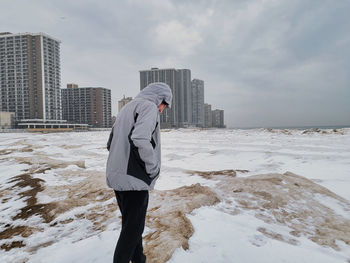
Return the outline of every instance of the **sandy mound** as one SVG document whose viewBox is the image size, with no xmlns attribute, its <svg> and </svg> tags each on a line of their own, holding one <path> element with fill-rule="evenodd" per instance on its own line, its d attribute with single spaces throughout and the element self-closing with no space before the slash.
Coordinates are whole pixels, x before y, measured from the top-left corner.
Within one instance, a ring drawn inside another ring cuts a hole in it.
<svg viewBox="0 0 350 263">
<path fill-rule="evenodd" d="M 0 233 L 0 247 L 6 251 L 22 247 L 27 251 L 33 253 L 40 248 L 48 246 L 70 234 L 70 231 L 62 231 L 62 226 L 69 229 L 78 220 L 89 220 L 92 224 L 85 234 L 84 239 L 105 230 L 112 221 L 118 220 L 115 213 L 117 206 L 113 191 L 106 186 L 104 173 L 96 171 L 85 170 L 84 162 L 78 161 L 64 161 L 56 160 L 46 156 L 36 154 L 32 157 L 13 157 L 18 163 L 26 163 L 32 167 L 21 174 L 12 178 L 7 182 L 8 186 L 0 191 L 0 195 L 3 203 L 18 198 L 25 200 L 26 205 L 17 212 L 12 218 L 13 224 L 1 225 L 3 229 Z M 166 262 L 172 255 L 174 250 L 179 247 L 188 248 L 188 239 L 193 235 L 193 228 L 185 214 L 189 213 L 195 209 L 205 205 L 212 205 L 220 201 L 215 194 L 209 188 L 198 185 L 183 187 L 169 191 L 151 191 L 150 202 L 146 225 L 153 231 L 145 237 L 146 244 L 145 249 L 149 262 Z M 26 244 L 26 239 L 33 234 L 50 231 L 50 235 L 42 242 L 38 241 L 35 245 Z M 55 177 L 65 184 L 48 185 L 45 180 L 46 171 L 54 171 Z M 28 225 L 25 220 L 30 219 L 33 215 L 42 217 L 42 223 L 38 226 Z M 75 170 L 54 169 L 67 167 L 70 165 L 74 165 L 80 168 Z M 41 198 L 47 196 L 44 200 L 55 200 L 45 202 L 39 198 L 39 193 Z M 40 174 L 40 178 L 35 177 Z"/>
<path fill-rule="evenodd" d="M 159 263 L 166 262 L 170 259 L 175 249 L 179 247 L 186 249 L 189 247 L 188 240 L 193 235 L 193 227 L 189 220 L 186 218 L 186 214 L 190 213 L 195 209 L 204 206 L 213 205 L 220 201 L 219 200 L 214 192 L 207 187 L 197 184 L 195 185 L 182 187 L 168 191 L 153 191 L 150 200 L 151 200 L 148 211 L 146 225 L 154 230 L 152 233 L 148 234 L 145 238 L 146 245 L 145 250 L 148 262 L 155 262 Z"/>
<path fill-rule="evenodd" d="M 244 178 L 234 178 L 231 176 L 223 176 L 221 172 L 211 178 L 220 180 L 215 189 L 221 201 L 229 203 L 235 202 L 231 207 L 231 211 L 226 209 L 224 211 L 234 214 L 240 213 L 243 210 L 253 211 L 256 217 L 269 224 L 277 224 L 287 226 L 291 229 L 290 236 L 286 236 L 268 229 L 262 228 L 257 230 L 268 237 L 293 244 L 299 244 L 296 238 L 303 235 L 319 245 L 332 247 L 338 251 L 339 247 L 336 241 L 343 241 L 345 244 L 350 245 L 350 203 L 346 200 L 325 188 L 303 177 L 288 172 L 284 174 L 269 174 L 252 176 Z"/>
<path fill-rule="evenodd" d="M 198 175 L 205 178 L 206 179 L 211 179 L 216 175 L 223 175 L 235 177 L 236 175 L 236 171 L 234 170 L 229 170 L 211 171 L 194 171 L 190 170 L 186 173 L 193 175 Z"/>
</svg>

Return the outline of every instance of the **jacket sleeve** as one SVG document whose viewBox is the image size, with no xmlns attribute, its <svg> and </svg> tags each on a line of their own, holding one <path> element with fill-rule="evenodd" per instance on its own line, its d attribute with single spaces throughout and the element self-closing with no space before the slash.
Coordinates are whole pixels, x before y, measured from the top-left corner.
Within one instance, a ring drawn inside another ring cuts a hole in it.
<svg viewBox="0 0 350 263">
<path fill-rule="evenodd" d="M 159 162 L 151 142 L 153 132 L 155 128 L 157 122 L 158 116 L 158 109 L 155 105 L 147 104 L 138 111 L 138 117 L 136 123 L 135 123 L 133 132 L 131 136 L 131 139 L 138 150 L 140 157 L 145 164 L 146 172 L 152 176 L 156 176 L 159 172 L 160 167 L 159 166 Z"/>
<path fill-rule="evenodd" d="M 107 142 L 107 147 L 106 147 L 109 152 L 110 150 L 110 148 L 113 137 L 114 130 L 114 126 L 113 126 L 110 133 L 109 138 Z"/>
</svg>

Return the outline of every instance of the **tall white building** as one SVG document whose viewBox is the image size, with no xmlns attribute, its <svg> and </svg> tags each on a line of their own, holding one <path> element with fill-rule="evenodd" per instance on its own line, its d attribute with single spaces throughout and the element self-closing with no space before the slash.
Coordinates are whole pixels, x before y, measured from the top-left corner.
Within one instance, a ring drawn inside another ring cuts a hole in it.
<svg viewBox="0 0 350 263">
<path fill-rule="evenodd" d="M 0 33 L 0 111 L 15 112 L 16 121 L 24 119 L 62 120 L 61 94 L 60 89 L 60 41 L 43 33 L 25 33 L 13 34 L 8 32 Z"/>
</svg>

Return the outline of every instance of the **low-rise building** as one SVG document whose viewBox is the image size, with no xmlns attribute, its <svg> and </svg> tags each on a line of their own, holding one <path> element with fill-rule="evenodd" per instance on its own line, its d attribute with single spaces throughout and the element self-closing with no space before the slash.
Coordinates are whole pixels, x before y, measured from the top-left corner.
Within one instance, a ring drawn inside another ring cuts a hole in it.
<svg viewBox="0 0 350 263">
<path fill-rule="evenodd" d="M 87 130 L 88 128 L 88 124 L 86 124 L 68 123 L 67 120 L 53 120 L 33 119 L 23 119 L 18 122 L 17 126 L 21 129 L 27 129 L 28 131 L 35 132 L 60 132 L 64 131 L 83 130 Z"/>
<path fill-rule="evenodd" d="M 0 112 L 0 128 L 3 129 L 9 129 L 14 128 L 15 124 L 15 113 L 13 112 Z"/>
<path fill-rule="evenodd" d="M 92 127 L 101 128 L 107 128 L 112 126 L 111 105 L 111 91 L 108 89 L 100 87 L 80 87 L 76 84 L 68 84 L 66 89 L 62 89 L 62 99 L 63 119 L 69 122 L 84 124 L 88 124 Z"/>
</svg>

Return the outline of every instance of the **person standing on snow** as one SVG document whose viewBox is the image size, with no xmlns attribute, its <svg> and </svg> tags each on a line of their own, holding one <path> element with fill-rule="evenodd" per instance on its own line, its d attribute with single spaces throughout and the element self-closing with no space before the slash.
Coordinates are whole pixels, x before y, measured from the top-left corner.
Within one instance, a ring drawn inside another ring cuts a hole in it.
<svg viewBox="0 0 350 263">
<path fill-rule="evenodd" d="M 158 82 L 150 84 L 145 88 L 130 102 L 124 106 L 118 114 L 107 146 L 109 153 L 106 170 L 106 177 L 107 185 L 114 190 L 116 197 L 122 216 L 122 227 L 118 241 L 114 253 L 114 263 L 129 263 L 130 260 L 134 263 L 142 263 L 146 262 L 146 257 L 143 252 L 142 239 L 142 235 L 144 228 L 149 195 L 148 191 L 153 189 L 160 172 L 161 160 L 160 133 L 159 113 L 162 113 L 166 107 L 171 107 L 172 95 L 171 90 L 167 84 Z"/>
</svg>

